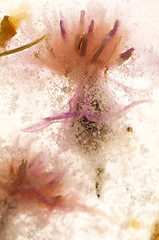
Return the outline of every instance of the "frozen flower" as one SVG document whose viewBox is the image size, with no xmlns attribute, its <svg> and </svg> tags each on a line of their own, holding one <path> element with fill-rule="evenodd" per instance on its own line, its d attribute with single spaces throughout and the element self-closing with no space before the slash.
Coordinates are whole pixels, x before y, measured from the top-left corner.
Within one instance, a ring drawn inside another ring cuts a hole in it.
<svg viewBox="0 0 159 240">
<path fill-rule="evenodd" d="M 35 132 L 43 129 L 53 123 L 63 120 L 72 119 L 72 122 L 83 119 L 84 118 L 86 122 L 95 124 L 107 122 L 120 113 L 140 103 L 146 102 L 147 100 L 132 101 L 127 106 L 121 106 L 113 100 L 110 91 L 106 89 L 106 87 L 101 80 L 101 72 L 107 72 L 109 68 L 116 65 L 130 58 L 134 50 L 133 47 L 124 51 L 121 41 L 122 35 L 120 28 L 120 21 L 116 19 L 111 27 L 105 20 L 106 19 L 96 21 L 94 18 L 88 23 L 86 16 L 86 12 L 82 9 L 79 21 L 72 24 L 72 28 L 67 26 L 66 22 L 62 18 L 59 22 L 59 28 L 56 32 L 50 33 L 46 39 L 42 49 L 34 55 L 40 64 L 48 67 L 57 74 L 66 76 L 70 83 L 75 83 L 77 86 L 76 90 L 68 104 L 68 111 L 56 114 L 51 117 L 47 117 L 38 123 L 22 130 L 29 132 Z M 121 84 L 122 89 L 130 93 L 130 89 L 127 91 L 127 88 Z"/>
<path fill-rule="evenodd" d="M 74 82 L 80 82 L 80 84 L 84 84 L 88 81 L 91 81 L 92 76 L 98 72 L 98 70 L 110 67 L 110 66 L 115 65 L 120 53 L 121 49 L 121 43 L 120 24 L 119 20 L 115 20 L 112 26 L 104 19 L 100 21 L 93 19 L 89 22 L 86 18 L 86 13 L 82 9 L 80 18 L 78 23 L 73 23 L 71 27 L 67 27 L 67 22 L 61 19 L 59 23 L 59 29 L 49 34 L 45 42 L 43 50 L 36 53 L 35 55 L 38 61 L 43 65 L 49 67 L 53 71 L 60 75 L 65 75 Z M 82 80 L 82 73 L 84 74 L 84 78 Z"/>
<path fill-rule="evenodd" d="M 13 202 L 18 206 L 24 206 L 30 212 L 34 212 L 34 202 L 35 204 L 35 210 L 37 204 L 40 205 L 41 209 L 48 210 L 69 211 L 77 207 L 78 207 L 84 210 L 84 205 L 80 204 L 72 192 L 69 191 L 69 186 L 68 180 L 66 177 L 66 170 L 61 170 L 57 167 L 52 170 L 47 170 L 44 164 L 44 155 L 40 154 L 32 158 L 28 157 L 24 157 L 16 155 L 9 161 L 3 163 L 3 168 L 1 165 L 0 176 L 0 201 L 4 199 L 11 204 Z"/>
</svg>

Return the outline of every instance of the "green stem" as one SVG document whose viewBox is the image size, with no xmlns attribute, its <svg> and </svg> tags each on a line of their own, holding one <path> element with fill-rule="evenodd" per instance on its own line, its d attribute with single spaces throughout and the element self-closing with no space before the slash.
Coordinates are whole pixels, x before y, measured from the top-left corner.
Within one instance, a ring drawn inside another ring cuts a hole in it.
<svg viewBox="0 0 159 240">
<path fill-rule="evenodd" d="M 37 44 L 43 40 L 46 36 L 45 34 L 43 37 L 39 38 L 32 42 L 17 48 L 10 50 L 0 53 L 0 57 L 6 56 L 11 54 L 19 52 L 29 48 Z"/>
</svg>

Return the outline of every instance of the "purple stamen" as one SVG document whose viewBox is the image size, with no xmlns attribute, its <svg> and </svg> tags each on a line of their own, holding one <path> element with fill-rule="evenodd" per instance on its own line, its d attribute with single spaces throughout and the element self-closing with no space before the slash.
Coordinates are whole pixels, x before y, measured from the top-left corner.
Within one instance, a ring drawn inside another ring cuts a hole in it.
<svg viewBox="0 0 159 240">
<path fill-rule="evenodd" d="M 80 23 L 83 24 L 84 23 L 85 11 L 83 9 L 81 12 Z"/>
<path fill-rule="evenodd" d="M 90 25 L 88 29 L 88 33 L 89 35 L 92 34 L 94 27 L 94 20 L 92 20 Z"/>
<path fill-rule="evenodd" d="M 115 35 L 119 25 L 119 21 L 117 19 L 114 24 L 113 29 L 109 32 L 108 37 L 113 37 Z"/>
<path fill-rule="evenodd" d="M 124 52 L 120 54 L 120 56 L 123 60 L 127 60 L 131 55 L 134 50 L 133 46 L 132 48 L 131 48 Z"/>
<path fill-rule="evenodd" d="M 60 24 L 61 34 L 64 39 L 66 39 L 66 34 L 67 36 L 66 31 L 64 25 L 64 24 L 63 20 L 60 20 Z"/>
<path fill-rule="evenodd" d="M 87 34 L 84 34 L 81 40 L 81 47 L 80 56 L 85 56 L 87 47 L 87 43 L 88 37 L 87 39 Z"/>
<path fill-rule="evenodd" d="M 114 24 L 113 28 L 104 39 L 101 44 L 101 45 L 95 53 L 92 59 L 91 63 L 94 63 L 98 58 L 101 54 L 105 48 L 108 40 L 115 35 L 119 25 L 119 21 L 117 19 Z"/>
<path fill-rule="evenodd" d="M 91 63 L 94 63 L 98 58 L 103 51 L 106 45 L 106 40 L 104 41 L 103 42 L 99 48 L 94 55 L 91 61 Z"/>
</svg>

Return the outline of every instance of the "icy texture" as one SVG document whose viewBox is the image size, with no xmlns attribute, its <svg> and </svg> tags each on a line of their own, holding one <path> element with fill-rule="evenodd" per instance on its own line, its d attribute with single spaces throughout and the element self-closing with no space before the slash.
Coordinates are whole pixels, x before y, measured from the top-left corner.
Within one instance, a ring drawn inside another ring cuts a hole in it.
<svg viewBox="0 0 159 240">
<path fill-rule="evenodd" d="M 61 112 L 65 113 L 69 112 L 69 102 L 77 89 L 66 78 L 51 74 L 49 70 L 33 65 L 24 64 L 26 55 L 9 56 L 1 60 L 0 77 L 1 75 L 0 96 L 1 106 L 0 110 L 1 154 L 2 163 L 7 158 L 10 147 L 19 133 L 21 142 L 31 138 L 33 143 L 33 149 L 38 152 L 42 150 L 50 153 L 50 159 L 46 162 L 49 172 L 49 166 L 53 167 L 52 157 L 60 161 L 54 164 L 61 167 L 71 163 L 70 172 L 77 181 L 76 190 L 84 197 L 87 204 L 92 206 L 91 212 L 79 212 L 75 211 L 65 214 L 51 214 L 46 221 L 40 216 L 38 220 L 34 215 L 21 214 L 24 209 L 19 209 L 20 214 L 13 216 L 13 221 L 8 220 L 8 227 L 5 232 L 6 240 L 32 239 L 39 240 L 66 239 L 73 240 L 78 239 L 83 240 L 87 239 L 96 240 L 120 240 L 143 239 L 148 240 L 153 238 L 156 224 L 159 218 L 159 202 L 158 125 L 159 116 L 158 111 L 158 64 L 159 60 L 158 53 L 158 1 L 105 1 L 101 9 L 101 3 L 88 3 L 88 10 L 92 9 L 87 26 L 87 32 L 93 18 L 96 24 L 93 11 L 103 20 L 105 13 L 111 21 L 111 27 L 113 26 L 115 19 L 119 19 L 124 28 L 128 30 L 128 39 L 123 44 L 124 48 L 121 54 L 132 46 L 136 49 L 131 59 L 131 57 L 115 70 L 107 71 L 107 81 L 101 74 L 102 90 L 106 87 L 111 94 L 110 103 L 112 107 L 127 105 L 133 100 L 139 100 L 151 97 L 152 102 L 148 104 L 141 104 L 123 114 L 121 118 L 111 122 L 109 128 L 105 125 L 106 139 L 102 139 L 99 153 L 85 153 L 76 146 L 82 145 L 82 149 L 89 149 L 88 144 L 90 132 L 98 133 L 95 126 L 83 118 L 74 125 L 68 122 L 53 124 L 42 132 L 32 134 L 22 133 L 21 129 L 48 116 L 59 116 Z M 57 20 L 61 19 L 68 24 L 65 29 L 74 21 L 79 23 L 80 9 L 86 9 L 85 2 L 78 1 L 74 4 L 69 0 L 65 3 L 61 0 L 57 2 L 56 6 L 50 1 L 41 1 L 35 2 L 33 9 L 34 19 L 31 23 L 32 27 L 44 34 L 47 28 L 41 18 L 41 12 L 46 12 L 49 21 L 44 17 L 46 26 L 50 26 L 50 21 L 56 28 Z M 24 43 L 25 38 L 32 34 L 37 38 L 36 32 L 28 32 L 25 27 L 22 34 L 21 30 L 10 43 L 12 47 L 16 47 L 16 41 L 21 36 L 20 41 Z M 76 11 L 76 18 L 71 19 L 68 13 Z M 2 215 L 5 211 L 5 200 L 1 203 Z M 71 127 L 77 130 L 80 125 L 80 129 L 75 135 Z M 10 13 L 2 9 L 2 16 Z M 81 135 L 82 126 L 87 136 Z M 11 1 L 5 1 L 4 8 L 6 7 Z M 96 182 L 100 185 L 98 189 L 94 187 Z M 40 48 L 36 47 L 32 50 L 37 52 Z M 101 98 L 99 90 L 98 94 L 98 102 Z M 24 61 L 20 64 L 19 56 Z M 61 36 L 60 28 L 58 23 L 59 35 Z M 102 138 L 100 132 L 101 124 L 98 136 Z M 100 191 L 100 199 L 96 196 Z M 33 52 L 27 53 L 31 57 Z M 100 107 L 106 107 L 100 103 Z M 106 170 L 102 173 L 102 167 Z M 126 130 L 131 127 L 131 131 Z M 66 18 L 64 13 L 66 9 Z M 75 145 L 75 136 L 77 141 Z M 97 208 L 99 211 L 93 210 Z"/>
</svg>

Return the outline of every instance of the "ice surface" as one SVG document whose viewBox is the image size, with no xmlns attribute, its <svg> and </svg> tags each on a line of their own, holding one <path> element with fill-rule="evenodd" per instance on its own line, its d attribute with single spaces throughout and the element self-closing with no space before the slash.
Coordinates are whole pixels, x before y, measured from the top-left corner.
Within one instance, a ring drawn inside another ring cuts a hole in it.
<svg viewBox="0 0 159 240">
<path fill-rule="evenodd" d="M 50 156 L 47 163 L 48 169 L 54 165 L 62 168 L 69 165 L 70 173 L 75 180 L 73 186 L 90 210 L 88 212 L 76 210 L 67 213 L 51 212 L 50 216 L 42 216 L 37 219 L 36 214 L 25 214 L 20 206 L 11 210 L 8 219 L 8 224 L 4 225 L 0 218 L 1 223 L 4 227 L 3 240 L 22 240 L 26 239 L 43 240 L 62 239 L 77 240 L 94 239 L 105 240 L 113 240 L 150 239 L 154 231 L 155 223 L 159 221 L 159 174 L 158 151 L 159 147 L 158 80 L 159 49 L 158 44 L 159 37 L 158 24 L 158 15 L 159 5 L 157 0 L 135 1 L 131 0 L 97 1 L 90 2 L 69 0 L 47 1 L 30 1 L 29 18 L 21 26 L 7 47 L 9 49 L 25 44 L 42 36 L 53 28 L 57 29 L 59 18 L 66 23 L 66 28 L 78 22 L 81 9 L 85 9 L 88 14 L 88 27 L 93 19 L 96 25 L 96 16 L 100 20 L 106 15 L 111 22 L 112 27 L 115 20 L 119 18 L 121 28 L 127 31 L 121 41 L 125 51 L 131 47 L 135 48 L 132 58 L 122 64 L 118 64 L 107 72 L 104 78 L 104 73 L 100 75 L 102 89 L 108 89 L 111 94 L 112 106 L 129 104 L 133 100 L 150 99 L 151 102 L 137 106 L 122 114 L 114 120 L 98 128 L 91 123 L 83 120 L 75 123 L 69 121 L 56 123 L 37 133 L 24 133 L 21 129 L 37 122 L 41 119 L 62 112 L 67 112 L 68 103 L 76 89 L 65 76 L 61 77 L 42 66 L 34 64 L 34 53 L 41 50 L 42 46 L 38 45 L 26 51 L 9 56 L 0 59 L 0 100 L 1 104 L 0 111 L 0 147 L 1 159 L 6 161 L 10 154 L 10 148 L 16 146 L 15 141 L 26 147 L 29 142 L 34 153 L 45 152 Z M 1 19 L 5 15 L 9 15 L 12 8 L 16 9 L 19 3 L 23 5 L 24 1 L 7 0 L 1 4 Z M 104 101 L 108 98 L 99 93 L 96 95 Z M 93 134 L 98 136 L 98 141 L 94 141 L 97 137 L 92 138 Z M 127 131 L 128 127 L 132 127 L 132 131 Z M 128 87 L 124 92 L 123 85 Z M 52 157 L 58 160 L 51 161 Z M 96 197 L 99 192 L 100 198 Z M 4 201 L 0 208 L 4 206 Z M 0 215 L 4 212 L 0 210 Z M 74 14 L 74 18 L 70 17 Z"/>
</svg>

